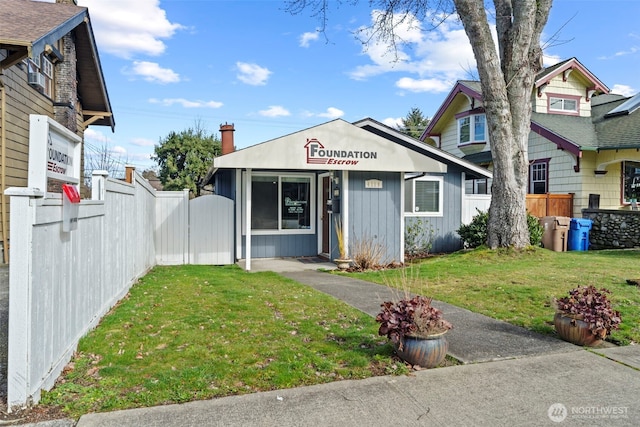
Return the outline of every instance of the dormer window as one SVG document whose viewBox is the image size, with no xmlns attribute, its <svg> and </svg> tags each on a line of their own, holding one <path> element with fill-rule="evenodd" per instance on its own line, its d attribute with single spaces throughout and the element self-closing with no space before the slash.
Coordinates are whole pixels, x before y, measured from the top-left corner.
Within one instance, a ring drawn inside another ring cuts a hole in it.
<svg viewBox="0 0 640 427">
<path fill-rule="evenodd" d="M 568 114 L 573 115 L 577 115 L 579 111 L 579 104 L 580 98 L 575 96 L 561 95 L 550 95 L 548 98 L 548 109 L 550 113 Z"/>
<path fill-rule="evenodd" d="M 486 143 L 487 139 L 486 122 L 486 118 L 485 114 L 475 114 L 458 118 L 458 145 L 474 144 L 479 143 Z"/>
</svg>

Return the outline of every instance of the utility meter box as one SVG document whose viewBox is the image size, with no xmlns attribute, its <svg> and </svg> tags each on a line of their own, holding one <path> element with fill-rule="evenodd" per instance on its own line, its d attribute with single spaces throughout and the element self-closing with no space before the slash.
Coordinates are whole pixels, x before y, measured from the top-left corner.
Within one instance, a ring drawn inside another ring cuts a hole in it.
<svg viewBox="0 0 640 427">
<path fill-rule="evenodd" d="M 63 184 L 63 211 L 62 232 L 69 232 L 78 228 L 78 216 L 80 201 L 80 195 L 75 185 Z"/>
</svg>

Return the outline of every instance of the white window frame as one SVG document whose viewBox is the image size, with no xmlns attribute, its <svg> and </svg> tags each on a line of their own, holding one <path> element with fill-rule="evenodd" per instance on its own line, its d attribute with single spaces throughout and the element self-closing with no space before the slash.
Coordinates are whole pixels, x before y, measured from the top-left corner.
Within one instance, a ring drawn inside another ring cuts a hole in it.
<svg viewBox="0 0 640 427">
<path fill-rule="evenodd" d="M 316 234 L 316 220 L 317 214 L 316 205 L 316 194 L 317 190 L 316 185 L 316 176 L 312 173 L 295 173 L 277 172 L 252 172 L 251 177 L 260 176 L 273 176 L 278 178 L 278 229 L 271 229 L 267 230 L 261 229 L 251 229 L 251 235 L 289 235 L 312 234 Z M 298 229 L 282 229 L 282 178 L 290 178 L 288 177 L 298 178 L 302 177 L 310 179 L 309 184 L 309 204 L 310 214 L 309 212 L 310 227 Z M 247 177 L 246 172 L 242 172 L 242 200 L 245 205 L 247 203 L 245 189 L 245 185 Z M 245 209 L 242 209 L 242 234 L 246 235 L 246 214 Z"/>
<path fill-rule="evenodd" d="M 44 56 L 42 59 L 41 66 L 41 70 L 44 75 L 51 79 L 53 78 L 53 63 L 46 58 Z"/>
<path fill-rule="evenodd" d="M 29 59 L 35 66 L 39 70 L 41 66 L 41 60 L 40 55 L 37 55 L 35 56 L 31 58 L 31 56 Z"/>
<path fill-rule="evenodd" d="M 457 140 L 458 146 L 462 146 L 482 143 L 486 143 L 488 139 L 487 131 L 486 114 L 471 114 L 457 119 Z M 469 141 L 462 142 L 461 139 L 461 131 L 460 133 L 461 125 L 463 120 L 469 120 Z M 484 134 L 480 136 L 481 135 L 476 135 L 476 122 L 477 118 L 482 118 L 484 121 Z"/>
<path fill-rule="evenodd" d="M 405 186 L 411 186 L 412 200 L 415 201 L 415 182 L 423 182 L 427 181 L 434 182 L 438 182 L 438 211 L 425 212 L 423 211 L 415 211 L 415 202 L 413 204 L 413 208 L 411 211 L 407 211 L 405 206 L 403 206 L 404 215 L 414 217 L 439 217 L 443 216 L 443 203 L 444 181 L 443 177 L 439 176 L 424 176 L 405 181 Z M 406 205 L 406 202 L 402 205 Z"/>
<path fill-rule="evenodd" d="M 558 95 L 549 96 L 549 111 L 566 113 L 570 113 L 577 114 L 579 111 L 579 100 L 573 97 L 565 97 Z M 575 109 L 567 108 L 566 107 L 567 100 L 575 103 Z M 552 108 L 554 101 L 561 101 L 561 108 Z"/>
<path fill-rule="evenodd" d="M 28 73 L 41 73 L 44 77 L 44 86 L 42 90 L 36 89 L 49 98 L 53 98 L 53 89 L 54 67 L 53 63 L 49 59 L 44 56 L 37 56 L 33 58 L 28 58 Z"/>
</svg>

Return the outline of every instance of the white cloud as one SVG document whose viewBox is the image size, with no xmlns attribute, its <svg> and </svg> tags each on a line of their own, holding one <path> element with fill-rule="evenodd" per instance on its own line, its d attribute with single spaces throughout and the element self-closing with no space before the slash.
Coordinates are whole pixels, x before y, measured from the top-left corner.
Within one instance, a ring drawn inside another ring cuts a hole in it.
<svg viewBox="0 0 640 427">
<path fill-rule="evenodd" d="M 222 102 L 213 101 L 189 100 L 182 98 L 165 98 L 161 100 L 154 98 L 149 99 L 149 103 L 159 104 L 165 106 L 171 106 L 175 104 L 181 105 L 184 108 L 219 108 L 223 106 Z"/>
<path fill-rule="evenodd" d="M 127 151 L 124 147 L 117 145 L 113 147 L 112 152 L 121 155 L 126 155 Z"/>
<path fill-rule="evenodd" d="M 598 57 L 598 59 L 603 60 L 607 60 L 617 58 L 623 56 L 635 54 L 639 52 L 640 48 L 633 46 L 635 47 L 631 47 L 627 50 L 614 52 L 612 55 L 608 56 L 602 56 Z"/>
<path fill-rule="evenodd" d="M 335 119 L 344 116 L 344 111 L 334 107 L 330 107 L 324 112 L 320 113 L 316 113 L 308 111 L 304 111 L 302 114 L 303 117 L 308 118 L 315 117 L 319 117 L 331 119 Z"/>
<path fill-rule="evenodd" d="M 611 93 L 618 94 L 625 96 L 631 96 L 635 94 L 636 94 L 637 90 L 627 85 L 615 84 L 611 90 Z"/>
<path fill-rule="evenodd" d="M 561 58 L 557 55 L 551 55 L 543 54 L 543 66 L 546 67 L 550 67 L 557 64 L 561 62 Z"/>
<path fill-rule="evenodd" d="M 396 81 L 396 86 L 401 89 L 413 92 L 424 92 L 439 93 L 448 91 L 451 88 L 452 82 L 445 81 L 440 79 L 415 79 L 408 77 L 404 77 Z"/>
<path fill-rule="evenodd" d="M 180 76 L 172 70 L 167 68 L 163 68 L 157 63 L 145 61 L 134 61 L 131 68 L 128 72 L 133 75 L 140 76 L 145 80 L 150 82 L 163 84 L 172 83 L 180 82 Z"/>
<path fill-rule="evenodd" d="M 317 114 L 318 117 L 322 117 L 332 119 L 340 118 L 340 117 L 344 116 L 344 111 L 341 110 L 334 107 L 329 107 L 326 112 Z"/>
<path fill-rule="evenodd" d="M 364 80 L 372 76 L 390 72 L 402 72 L 416 75 L 419 79 L 413 78 L 408 80 L 402 79 L 397 83 L 398 87 L 402 85 L 409 85 L 405 89 L 414 91 L 419 81 L 423 87 L 430 86 L 432 90 L 437 90 L 442 85 L 446 85 L 449 89 L 453 81 L 462 78 L 471 78 L 470 74 L 475 71 L 475 59 L 468 38 L 456 16 L 452 16 L 432 29 L 424 30 L 420 21 L 412 17 L 397 26 L 396 33 L 403 42 L 397 45 L 395 52 L 389 43 L 374 36 L 367 45 L 363 47 L 363 54 L 367 56 L 371 63 L 354 68 L 349 74 L 352 79 L 359 80 Z M 382 12 L 375 10 L 371 14 L 371 26 L 375 21 L 376 17 Z M 371 35 L 365 29 L 361 28 L 361 40 Z"/>
<path fill-rule="evenodd" d="M 236 66 L 239 72 L 237 78 L 244 83 L 257 86 L 261 85 L 265 85 L 268 79 L 272 72 L 266 68 L 260 66 L 256 64 L 252 64 L 243 62 L 237 62 Z"/>
<path fill-rule="evenodd" d="M 137 146 L 144 147 L 155 146 L 156 142 L 149 139 L 143 138 L 134 138 L 131 140 L 131 144 Z"/>
<path fill-rule="evenodd" d="M 84 137 L 85 141 L 95 141 L 101 143 L 107 143 L 111 141 L 109 137 L 103 133 L 94 129 L 95 128 L 89 127 L 85 129 L 84 133 Z"/>
<path fill-rule="evenodd" d="M 402 126 L 403 124 L 403 119 L 404 118 L 401 117 L 397 118 L 387 118 L 383 120 L 382 119 L 382 123 L 390 127 L 394 128 L 394 129 Z"/>
<path fill-rule="evenodd" d="M 310 46 L 310 42 L 318 40 L 319 36 L 318 30 L 314 32 L 306 32 L 301 35 L 299 41 L 299 46 L 302 47 L 306 48 Z"/>
<path fill-rule="evenodd" d="M 78 0 L 78 5 L 88 7 L 89 13 L 99 49 L 127 59 L 135 55 L 140 54 L 155 56 L 162 54 L 166 48 L 166 44 L 161 40 L 171 38 L 177 30 L 184 29 L 182 25 L 170 22 L 166 16 L 166 12 L 160 6 L 160 0 L 113 1 L 95 0 Z"/>
<path fill-rule="evenodd" d="M 271 117 L 279 117 L 290 116 L 291 113 L 288 110 L 281 106 L 269 106 L 268 109 L 259 111 L 260 116 Z"/>
</svg>

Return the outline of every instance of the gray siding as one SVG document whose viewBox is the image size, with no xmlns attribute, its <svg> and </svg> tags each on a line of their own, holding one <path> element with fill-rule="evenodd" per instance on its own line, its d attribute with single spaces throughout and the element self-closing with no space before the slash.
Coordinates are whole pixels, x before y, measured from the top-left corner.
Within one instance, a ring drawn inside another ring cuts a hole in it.
<svg viewBox="0 0 640 427">
<path fill-rule="evenodd" d="M 318 252 L 317 247 L 317 236 L 314 234 L 301 234 L 297 235 L 251 235 L 251 258 L 295 257 L 306 256 L 316 256 Z M 241 258 L 246 258 L 246 236 L 243 236 L 242 241 L 243 253 Z"/>
<path fill-rule="evenodd" d="M 453 252 L 462 248 L 462 243 L 456 231 L 461 226 L 461 209 L 463 184 L 461 181 L 461 176 L 462 170 L 454 165 L 448 165 L 448 173 L 443 175 L 443 217 L 420 217 L 432 227 L 434 231 L 434 239 L 431 251 L 434 253 L 449 252 Z M 405 216 L 405 227 L 409 225 L 417 217 Z"/>
<path fill-rule="evenodd" d="M 236 197 L 235 192 L 235 170 L 229 169 L 224 170 L 220 170 L 216 173 L 215 178 L 215 194 L 223 196 L 229 198 L 235 201 Z"/>
<path fill-rule="evenodd" d="M 400 246 L 401 218 L 402 213 L 401 200 L 401 174 L 392 172 L 350 172 L 348 181 L 349 189 L 349 230 L 350 248 L 355 239 L 365 239 L 370 238 L 384 246 L 387 250 L 381 263 L 387 263 L 400 260 L 403 250 Z M 365 188 L 365 181 L 371 179 L 382 180 L 383 188 L 378 189 Z"/>
</svg>

